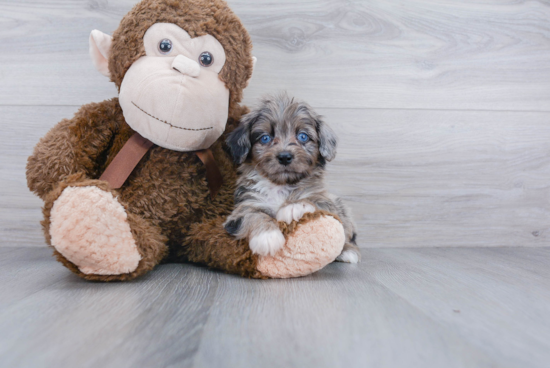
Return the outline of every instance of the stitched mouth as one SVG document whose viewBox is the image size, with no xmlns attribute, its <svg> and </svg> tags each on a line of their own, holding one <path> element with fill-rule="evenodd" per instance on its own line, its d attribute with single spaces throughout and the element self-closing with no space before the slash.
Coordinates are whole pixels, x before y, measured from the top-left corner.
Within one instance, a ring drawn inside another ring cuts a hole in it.
<svg viewBox="0 0 550 368">
<path fill-rule="evenodd" d="M 150 114 L 141 108 L 136 104 L 132 101 L 132 104 L 141 111 L 147 115 L 173 128 L 189 131 L 201 131 L 213 129 L 213 127 L 202 128 L 198 129 L 186 128 L 173 125 L 170 123 L 164 120 L 162 120 Z"/>
</svg>

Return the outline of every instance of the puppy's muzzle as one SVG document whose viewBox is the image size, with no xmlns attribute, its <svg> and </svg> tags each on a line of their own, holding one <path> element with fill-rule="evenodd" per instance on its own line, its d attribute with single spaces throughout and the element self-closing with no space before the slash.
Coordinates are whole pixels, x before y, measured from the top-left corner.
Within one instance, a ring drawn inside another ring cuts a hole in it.
<svg viewBox="0 0 550 368">
<path fill-rule="evenodd" d="M 294 157 L 292 153 L 288 152 L 284 151 L 286 152 L 282 152 L 277 155 L 277 158 L 280 164 L 285 166 L 289 165 L 292 161 Z"/>
</svg>

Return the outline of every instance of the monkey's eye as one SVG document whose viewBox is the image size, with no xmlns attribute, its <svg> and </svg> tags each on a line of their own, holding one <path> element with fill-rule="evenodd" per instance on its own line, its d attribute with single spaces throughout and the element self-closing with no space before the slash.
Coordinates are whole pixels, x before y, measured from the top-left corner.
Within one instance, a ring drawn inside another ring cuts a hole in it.
<svg viewBox="0 0 550 368">
<path fill-rule="evenodd" d="M 272 138 L 270 135 L 264 134 L 266 135 L 264 135 L 260 138 L 260 142 L 263 144 L 267 144 L 271 142 Z"/>
<path fill-rule="evenodd" d="M 167 39 L 163 39 L 159 44 L 159 51 L 163 54 L 169 54 L 172 50 L 172 44 L 171 40 Z"/>
<path fill-rule="evenodd" d="M 204 52 L 200 54 L 199 58 L 199 62 L 202 66 L 207 67 L 211 66 L 213 63 L 214 59 L 211 53 L 209 52 Z"/>
<path fill-rule="evenodd" d="M 297 138 L 300 142 L 305 143 L 309 141 L 310 140 L 309 136 L 305 133 L 304 132 L 300 132 L 297 136 Z"/>
</svg>

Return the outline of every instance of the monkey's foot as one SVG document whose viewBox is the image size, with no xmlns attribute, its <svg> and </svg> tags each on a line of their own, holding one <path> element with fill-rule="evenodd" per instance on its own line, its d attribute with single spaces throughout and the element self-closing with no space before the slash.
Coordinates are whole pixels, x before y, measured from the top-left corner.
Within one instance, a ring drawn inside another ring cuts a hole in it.
<svg viewBox="0 0 550 368">
<path fill-rule="evenodd" d="M 321 269 L 336 259 L 342 251 L 345 241 L 344 229 L 340 221 L 328 213 L 318 211 L 314 213 L 306 213 L 299 222 L 293 222 L 289 225 L 279 222 L 281 230 L 287 239 L 286 243 L 278 253 L 273 256 L 260 256 L 258 262 L 258 270 L 262 275 L 274 278 L 288 278 L 308 275 Z"/>
<path fill-rule="evenodd" d="M 59 253 L 75 265 L 85 275 L 116 275 L 127 274 L 135 271 L 142 257 L 137 249 L 136 242 L 132 234 L 125 209 L 110 192 L 105 191 L 93 186 L 86 186 L 82 187 L 67 187 L 52 205 L 50 230 L 51 243 Z"/>
</svg>

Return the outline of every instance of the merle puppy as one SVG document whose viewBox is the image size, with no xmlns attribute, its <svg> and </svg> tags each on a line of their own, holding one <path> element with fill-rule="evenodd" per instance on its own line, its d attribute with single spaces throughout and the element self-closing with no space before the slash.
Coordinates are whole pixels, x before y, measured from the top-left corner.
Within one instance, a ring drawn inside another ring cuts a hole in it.
<svg viewBox="0 0 550 368">
<path fill-rule="evenodd" d="M 313 212 L 317 209 L 325 210 L 338 215 L 343 222 L 346 238 L 346 243 L 338 261 L 356 263 L 360 261 L 360 254 L 355 242 L 356 238 L 355 226 L 346 207 L 339 198 L 327 192 L 324 185 L 324 173 L 326 162 L 333 160 L 336 154 L 337 139 L 334 132 L 308 104 L 289 98 L 285 93 L 275 96 L 269 96 L 261 100 L 259 107 L 243 117 L 240 126 L 228 136 L 227 142 L 236 163 L 240 164 L 235 199 L 235 209 L 224 224 L 226 231 L 240 239 L 248 237 L 250 249 L 255 253 L 261 255 L 273 255 L 285 244 L 285 239 L 276 221 L 283 221 L 290 224 L 294 220 L 298 221 L 306 212 Z"/>
</svg>

